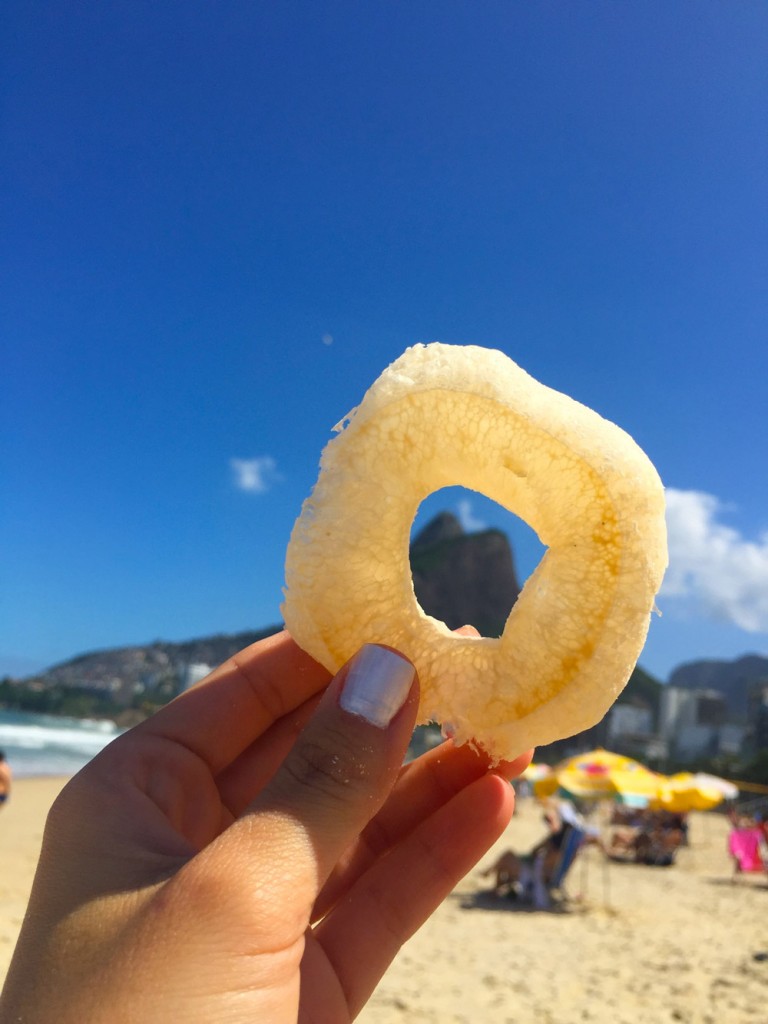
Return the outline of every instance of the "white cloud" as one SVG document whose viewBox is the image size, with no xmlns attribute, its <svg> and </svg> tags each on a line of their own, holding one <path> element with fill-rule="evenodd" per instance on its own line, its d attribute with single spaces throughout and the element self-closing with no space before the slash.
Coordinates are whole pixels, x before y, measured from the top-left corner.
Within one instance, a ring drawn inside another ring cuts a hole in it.
<svg viewBox="0 0 768 1024">
<path fill-rule="evenodd" d="M 260 494 L 268 492 L 273 484 L 281 479 L 276 467 L 276 461 L 270 456 L 261 456 L 249 459 L 231 458 L 230 463 L 234 478 L 235 486 L 243 491 Z"/>
<path fill-rule="evenodd" d="M 468 499 L 460 499 L 457 504 L 458 518 L 464 530 L 469 533 L 487 529 L 487 524 L 474 516 L 472 509 L 472 502 Z"/>
<path fill-rule="evenodd" d="M 670 563 L 661 592 L 665 599 L 678 599 L 697 612 L 717 621 L 731 623 L 748 632 L 768 632 L 768 533 L 764 533 L 755 541 L 745 539 L 739 531 L 719 521 L 721 514 L 729 509 L 715 496 L 701 492 L 666 489 Z"/>
</svg>

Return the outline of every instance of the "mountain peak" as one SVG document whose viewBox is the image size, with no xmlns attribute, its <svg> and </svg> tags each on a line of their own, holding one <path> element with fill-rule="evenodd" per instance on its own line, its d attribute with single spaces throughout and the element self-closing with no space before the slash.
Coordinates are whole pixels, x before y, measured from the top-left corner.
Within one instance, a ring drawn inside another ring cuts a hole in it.
<svg viewBox="0 0 768 1024">
<path fill-rule="evenodd" d="M 468 624 L 474 625 L 483 636 L 496 637 L 500 635 L 520 588 L 517 578 L 512 551 L 506 535 L 496 529 L 467 534 L 454 514 L 443 512 L 434 518 L 415 538 L 410 549 L 413 584 L 417 601 L 425 613 L 443 622 L 451 629 Z"/>
<path fill-rule="evenodd" d="M 451 513 L 446 511 L 438 514 L 425 526 L 420 530 L 412 541 L 411 548 L 421 548 L 430 546 L 450 540 L 454 540 L 466 534 L 458 518 Z"/>
</svg>

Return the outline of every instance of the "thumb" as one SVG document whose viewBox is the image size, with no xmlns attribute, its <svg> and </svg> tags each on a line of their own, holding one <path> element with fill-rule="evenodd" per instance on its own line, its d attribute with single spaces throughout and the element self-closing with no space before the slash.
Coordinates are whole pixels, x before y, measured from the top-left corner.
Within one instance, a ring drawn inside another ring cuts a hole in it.
<svg viewBox="0 0 768 1024">
<path fill-rule="evenodd" d="M 279 898 L 275 888 L 285 888 L 284 897 L 295 905 L 297 893 L 305 894 L 308 910 L 334 866 L 385 801 L 399 773 L 412 732 L 418 704 L 418 690 L 414 665 L 390 648 L 372 644 L 364 646 L 334 677 L 313 715 L 275 775 L 240 821 L 227 830 L 227 843 L 235 843 L 252 871 L 267 871 L 271 879 L 270 890 Z"/>
</svg>

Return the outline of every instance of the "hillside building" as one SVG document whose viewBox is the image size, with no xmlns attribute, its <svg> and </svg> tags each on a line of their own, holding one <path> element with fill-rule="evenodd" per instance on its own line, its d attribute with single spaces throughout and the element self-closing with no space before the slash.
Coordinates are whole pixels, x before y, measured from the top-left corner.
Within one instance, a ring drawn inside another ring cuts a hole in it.
<svg viewBox="0 0 768 1024">
<path fill-rule="evenodd" d="M 659 736 L 671 755 L 684 760 L 699 757 L 711 757 L 720 752 L 721 731 L 726 727 L 728 712 L 726 700 L 717 690 L 700 690 L 666 686 L 662 692 L 661 697 L 659 721 Z"/>
<path fill-rule="evenodd" d="M 182 690 L 188 689 L 206 677 L 212 670 L 210 665 L 203 663 L 190 663 L 182 667 L 181 674 Z"/>
<path fill-rule="evenodd" d="M 768 749 L 768 680 L 763 680 L 749 687 L 747 700 L 748 704 L 749 739 L 751 745 L 755 751 Z"/>
<path fill-rule="evenodd" d="M 609 714 L 607 728 L 607 741 L 610 748 L 648 742 L 653 734 L 653 717 L 652 710 L 648 707 L 625 703 L 617 703 L 612 708 Z"/>
</svg>

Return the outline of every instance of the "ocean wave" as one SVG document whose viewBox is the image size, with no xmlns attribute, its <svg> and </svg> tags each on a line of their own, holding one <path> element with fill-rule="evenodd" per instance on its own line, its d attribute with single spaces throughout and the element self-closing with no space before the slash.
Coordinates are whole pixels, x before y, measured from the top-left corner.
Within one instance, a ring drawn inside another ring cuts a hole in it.
<svg viewBox="0 0 768 1024">
<path fill-rule="evenodd" d="M 100 720 L 83 720 L 7 710 L 0 711 L 0 748 L 4 753 L 15 776 L 22 777 L 45 775 L 71 775 L 78 771 L 123 731 L 110 721 Z"/>
<path fill-rule="evenodd" d="M 29 750 L 58 749 L 75 751 L 86 754 L 96 754 L 117 735 L 116 731 L 109 733 L 102 731 L 89 732 L 85 730 L 67 729 L 55 729 L 43 726 L 23 725 L 0 725 L 0 748 L 14 747 Z"/>
</svg>

